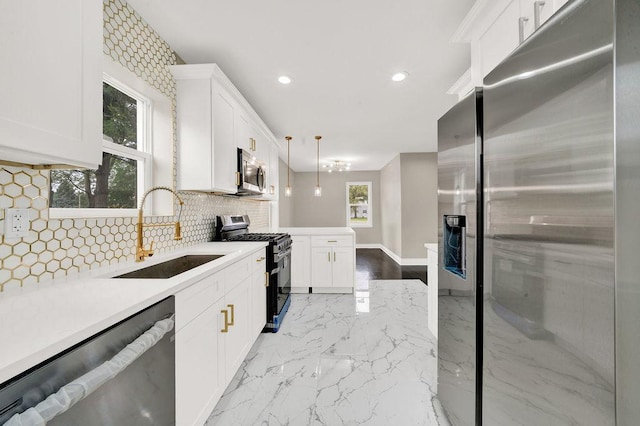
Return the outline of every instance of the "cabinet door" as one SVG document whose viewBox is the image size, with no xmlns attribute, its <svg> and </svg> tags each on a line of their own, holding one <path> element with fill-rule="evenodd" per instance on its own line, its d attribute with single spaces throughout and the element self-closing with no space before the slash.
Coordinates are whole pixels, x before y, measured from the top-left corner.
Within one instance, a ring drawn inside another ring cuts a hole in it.
<svg viewBox="0 0 640 426">
<path fill-rule="evenodd" d="M 518 0 L 514 0 L 510 4 L 482 36 L 479 41 L 479 47 L 482 60 L 482 77 L 486 76 L 492 70 L 516 48 L 519 44 L 519 30 L 520 4 Z"/>
<path fill-rule="evenodd" d="M 316 287 L 332 287 L 332 249 L 329 247 L 317 247 L 311 249 L 311 286 Z"/>
<path fill-rule="evenodd" d="M 267 289 L 265 284 L 267 279 L 265 265 L 264 252 L 258 260 L 261 268 L 255 268 L 252 275 L 251 294 L 251 308 L 252 322 L 250 336 L 250 340 L 253 341 L 262 331 L 266 323 L 266 317 L 267 313 L 266 306 L 266 293 Z"/>
<path fill-rule="evenodd" d="M 231 95 L 220 85 L 215 80 L 212 86 L 213 130 L 213 183 L 214 189 L 229 193 L 234 193 L 237 191 L 236 180 L 237 162 L 236 137 L 236 104 Z"/>
<path fill-rule="evenodd" d="M 254 152 L 254 145 L 253 140 L 257 137 L 254 133 L 253 127 L 249 119 L 243 112 L 239 112 L 237 116 L 238 124 L 238 130 L 236 144 L 237 142 L 237 147 L 245 150 L 250 152 Z"/>
<path fill-rule="evenodd" d="M 224 391 L 225 385 L 222 375 L 224 371 L 216 361 L 222 353 L 222 339 L 219 332 L 222 326 L 221 311 L 224 307 L 224 299 L 220 299 L 177 333 L 175 337 L 176 365 L 176 425 L 191 425 L 204 422 L 217 401 Z"/>
<path fill-rule="evenodd" d="M 75 0 L 41 1 L 0 1 L 0 61 L 3 65 L 0 71 L 0 155 L 1 159 L 31 164 L 66 164 L 76 166 L 94 168 L 101 162 L 102 128 L 102 2 Z"/>
<path fill-rule="evenodd" d="M 225 370 L 228 374 L 225 381 L 229 382 L 240 366 L 252 342 L 249 336 L 249 327 L 251 323 L 250 295 L 249 294 L 251 278 L 247 278 L 241 282 L 225 296 L 225 308 L 229 313 L 229 317 L 230 325 L 227 333 L 223 333 L 225 340 Z"/>
<path fill-rule="evenodd" d="M 334 287 L 354 287 L 354 258 L 353 247 L 334 247 L 332 254 L 332 279 Z"/>
<path fill-rule="evenodd" d="M 291 278 L 292 292 L 297 288 L 303 287 L 307 290 L 310 285 L 310 255 L 310 236 L 292 236 L 291 274 Z M 322 259 L 326 261 L 326 253 Z"/>
</svg>

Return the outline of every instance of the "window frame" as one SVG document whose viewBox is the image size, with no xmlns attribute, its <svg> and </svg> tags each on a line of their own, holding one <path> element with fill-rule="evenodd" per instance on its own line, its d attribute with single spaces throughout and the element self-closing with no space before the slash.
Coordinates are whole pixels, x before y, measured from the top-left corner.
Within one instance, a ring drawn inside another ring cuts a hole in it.
<svg viewBox="0 0 640 426">
<path fill-rule="evenodd" d="M 346 182 L 346 226 L 354 228 L 373 228 L 373 212 L 372 189 L 372 181 L 367 181 L 365 182 Z M 368 204 L 351 204 L 349 198 L 349 192 L 350 186 L 368 186 Z M 368 214 L 368 219 L 366 223 L 351 223 L 350 217 L 351 207 L 353 205 L 359 205 L 361 206 L 366 205 L 368 208 L 367 212 Z"/>
<path fill-rule="evenodd" d="M 113 142 L 103 133 L 102 146 L 102 151 L 114 155 L 137 161 L 138 167 L 142 167 L 142 172 L 137 172 L 137 190 L 136 199 L 138 203 L 144 194 L 145 188 L 152 187 L 153 175 L 153 149 L 152 144 L 153 122 L 153 104 L 152 100 L 106 73 L 103 73 L 103 82 L 111 86 L 137 101 L 136 115 L 137 121 L 136 137 L 137 149 L 130 148 Z M 138 208 L 133 208 L 49 208 L 49 214 L 50 218 L 84 218 L 107 217 L 136 217 Z"/>
</svg>

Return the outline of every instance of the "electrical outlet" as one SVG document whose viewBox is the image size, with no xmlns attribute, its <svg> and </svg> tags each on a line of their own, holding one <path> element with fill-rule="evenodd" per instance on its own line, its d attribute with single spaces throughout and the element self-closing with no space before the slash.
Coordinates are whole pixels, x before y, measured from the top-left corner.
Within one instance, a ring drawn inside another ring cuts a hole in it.
<svg viewBox="0 0 640 426">
<path fill-rule="evenodd" d="M 4 230 L 5 238 L 15 238 L 28 237 L 30 228 L 29 208 L 9 208 L 5 210 Z"/>
</svg>

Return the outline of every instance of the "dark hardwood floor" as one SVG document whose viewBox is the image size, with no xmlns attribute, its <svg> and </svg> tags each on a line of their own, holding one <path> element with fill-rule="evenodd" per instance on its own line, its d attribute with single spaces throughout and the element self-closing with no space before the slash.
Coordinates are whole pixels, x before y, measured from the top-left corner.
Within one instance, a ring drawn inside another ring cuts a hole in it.
<svg viewBox="0 0 640 426">
<path fill-rule="evenodd" d="M 420 266 L 400 266 L 380 249 L 356 249 L 356 281 L 367 280 L 398 279 L 419 279 L 427 284 L 427 269 L 426 265 Z"/>
</svg>

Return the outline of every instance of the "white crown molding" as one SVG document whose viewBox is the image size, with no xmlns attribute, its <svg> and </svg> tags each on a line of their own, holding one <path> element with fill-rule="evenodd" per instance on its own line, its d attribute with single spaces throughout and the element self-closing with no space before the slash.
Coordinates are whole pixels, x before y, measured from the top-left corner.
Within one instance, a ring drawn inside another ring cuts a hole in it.
<svg viewBox="0 0 640 426">
<path fill-rule="evenodd" d="M 471 68 L 468 68 L 458 79 L 447 91 L 446 93 L 450 95 L 457 95 L 459 100 L 466 96 L 469 92 L 473 90 L 474 86 L 472 78 Z"/>
<path fill-rule="evenodd" d="M 460 24 L 451 38 L 451 43 L 469 43 L 474 39 L 479 38 L 489 26 L 512 1 L 519 1 L 517 0 L 477 0 Z"/>
</svg>

